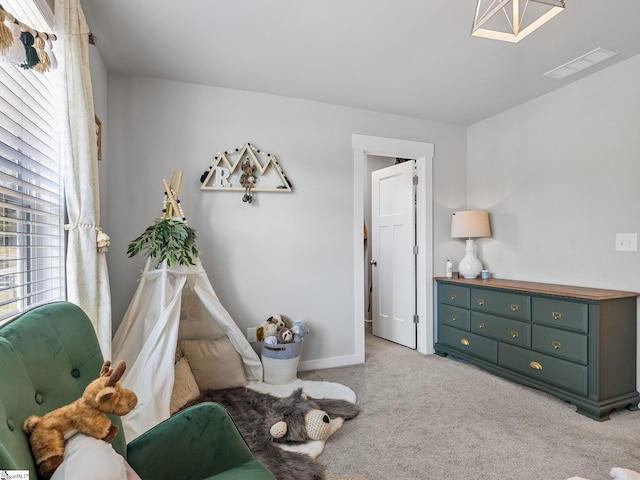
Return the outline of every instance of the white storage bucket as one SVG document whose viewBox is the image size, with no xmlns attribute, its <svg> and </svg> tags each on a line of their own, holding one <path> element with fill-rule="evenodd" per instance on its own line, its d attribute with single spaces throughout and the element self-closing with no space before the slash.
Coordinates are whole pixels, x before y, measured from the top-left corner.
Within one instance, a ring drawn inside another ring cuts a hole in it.
<svg viewBox="0 0 640 480">
<path fill-rule="evenodd" d="M 264 382 L 272 384 L 285 384 L 293 382 L 297 379 L 297 369 L 300 358 L 302 347 L 302 342 L 296 343 L 271 345 L 263 343 L 261 353 L 264 375 Z"/>
</svg>

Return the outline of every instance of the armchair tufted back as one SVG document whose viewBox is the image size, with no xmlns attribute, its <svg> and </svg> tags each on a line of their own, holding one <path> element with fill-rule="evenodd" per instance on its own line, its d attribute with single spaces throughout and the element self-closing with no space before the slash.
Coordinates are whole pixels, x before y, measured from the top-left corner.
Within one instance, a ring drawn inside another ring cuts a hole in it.
<svg viewBox="0 0 640 480">
<path fill-rule="evenodd" d="M 81 396 L 87 384 L 98 376 L 103 362 L 101 351 L 91 322 L 84 312 L 74 304 L 63 302 L 56 302 L 32 309 L 0 327 L 0 470 L 29 470 L 31 479 L 39 479 L 27 437 L 22 430 L 22 422 L 30 415 L 42 415 L 54 409 L 72 402 Z M 126 445 L 119 417 L 112 417 L 112 422 L 120 427 L 119 436 L 111 443 L 121 455 L 126 456 Z"/>
</svg>

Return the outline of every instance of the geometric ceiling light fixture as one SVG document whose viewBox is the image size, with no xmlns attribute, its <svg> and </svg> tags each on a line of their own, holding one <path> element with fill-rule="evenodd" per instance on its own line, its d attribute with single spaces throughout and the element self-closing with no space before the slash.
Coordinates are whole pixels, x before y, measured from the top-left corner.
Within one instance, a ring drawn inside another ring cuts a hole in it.
<svg viewBox="0 0 640 480">
<path fill-rule="evenodd" d="M 476 12 L 472 29 L 473 36 L 493 39 L 515 43 L 521 40 L 558 14 L 564 10 L 565 6 L 564 0 L 477 0 Z"/>
</svg>

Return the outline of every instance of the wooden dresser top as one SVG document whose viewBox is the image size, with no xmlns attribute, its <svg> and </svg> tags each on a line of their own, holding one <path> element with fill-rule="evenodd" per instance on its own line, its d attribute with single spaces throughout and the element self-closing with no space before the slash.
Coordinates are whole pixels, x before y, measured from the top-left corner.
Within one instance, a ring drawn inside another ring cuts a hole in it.
<svg viewBox="0 0 640 480">
<path fill-rule="evenodd" d="M 478 286 L 529 292 L 579 298 L 599 301 L 623 298 L 636 297 L 640 294 L 634 292 L 602 289 L 574 286 L 561 285 L 504 279 L 491 278 L 487 280 L 475 279 L 436 277 L 436 280 L 451 283 L 469 286 Z"/>
</svg>

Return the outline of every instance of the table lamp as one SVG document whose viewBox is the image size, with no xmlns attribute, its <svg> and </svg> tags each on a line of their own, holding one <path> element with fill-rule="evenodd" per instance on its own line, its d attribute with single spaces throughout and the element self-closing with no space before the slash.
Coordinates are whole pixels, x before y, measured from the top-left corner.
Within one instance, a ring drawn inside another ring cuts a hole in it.
<svg viewBox="0 0 640 480">
<path fill-rule="evenodd" d="M 471 279 L 475 278 L 480 274 L 483 267 L 482 264 L 475 254 L 474 238 L 490 237 L 491 233 L 488 215 L 488 212 L 483 210 L 471 210 L 465 211 L 453 212 L 451 226 L 451 238 L 467 238 L 466 243 L 466 252 L 465 256 L 460 262 L 458 268 L 459 272 L 464 278 Z"/>
</svg>

